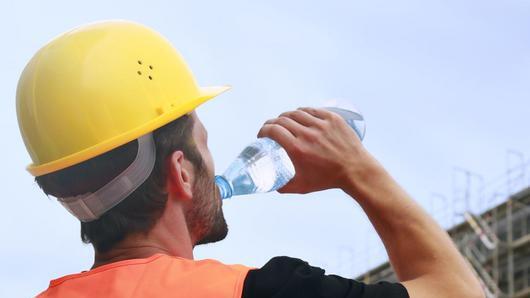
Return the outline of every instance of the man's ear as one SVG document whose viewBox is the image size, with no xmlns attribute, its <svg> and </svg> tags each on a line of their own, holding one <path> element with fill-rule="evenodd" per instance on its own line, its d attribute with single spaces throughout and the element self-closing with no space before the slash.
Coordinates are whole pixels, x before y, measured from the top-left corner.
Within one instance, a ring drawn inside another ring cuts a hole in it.
<svg viewBox="0 0 530 298">
<path fill-rule="evenodd" d="M 185 200 L 189 200 L 193 197 L 192 186 L 192 178 L 190 170 L 189 165 L 185 164 L 184 155 L 182 151 L 174 151 L 170 156 L 167 162 L 168 169 L 167 182 L 168 192 L 176 195 L 176 197 Z"/>
</svg>

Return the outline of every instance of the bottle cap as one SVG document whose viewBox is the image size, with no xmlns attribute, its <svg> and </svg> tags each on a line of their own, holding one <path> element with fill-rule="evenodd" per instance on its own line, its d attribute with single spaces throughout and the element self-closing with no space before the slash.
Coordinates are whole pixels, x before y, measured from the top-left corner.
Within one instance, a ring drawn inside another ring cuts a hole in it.
<svg viewBox="0 0 530 298">
<path fill-rule="evenodd" d="M 347 123 L 357 134 L 361 141 L 363 140 L 365 133 L 366 128 L 364 118 L 362 114 L 358 110 L 354 108 L 347 109 L 339 107 L 323 107 L 327 110 L 339 114 Z"/>
</svg>

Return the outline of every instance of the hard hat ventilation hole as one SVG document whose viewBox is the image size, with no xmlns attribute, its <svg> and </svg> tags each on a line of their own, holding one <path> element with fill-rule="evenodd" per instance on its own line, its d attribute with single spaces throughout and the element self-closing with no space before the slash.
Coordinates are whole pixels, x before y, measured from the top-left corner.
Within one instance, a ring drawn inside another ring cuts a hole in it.
<svg viewBox="0 0 530 298">
<path fill-rule="evenodd" d="M 147 69 L 146 74 L 150 72 L 148 71 L 154 69 L 153 65 L 145 65 L 148 66 L 149 70 L 148 70 Z M 143 64 L 142 60 L 137 60 L 137 62 L 139 65 L 143 65 Z M 138 70 L 137 73 L 138 75 L 142 75 L 142 71 L 140 70 Z M 153 80 L 153 78 L 150 74 L 148 77 L 149 80 Z"/>
</svg>

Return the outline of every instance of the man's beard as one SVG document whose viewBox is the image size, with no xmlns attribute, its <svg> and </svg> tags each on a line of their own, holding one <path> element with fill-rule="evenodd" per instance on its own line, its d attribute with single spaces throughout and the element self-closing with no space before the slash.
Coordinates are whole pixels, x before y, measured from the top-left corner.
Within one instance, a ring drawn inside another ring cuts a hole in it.
<svg viewBox="0 0 530 298">
<path fill-rule="evenodd" d="M 213 178 L 208 177 L 204 164 L 198 167 L 197 178 L 193 186 L 193 197 L 191 206 L 186 213 L 186 218 L 189 230 L 195 241 L 194 245 L 198 245 L 217 242 L 223 240 L 227 235 L 228 231 L 228 227 L 223 214 L 222 205 L 218 190 Z"/>
</svg>

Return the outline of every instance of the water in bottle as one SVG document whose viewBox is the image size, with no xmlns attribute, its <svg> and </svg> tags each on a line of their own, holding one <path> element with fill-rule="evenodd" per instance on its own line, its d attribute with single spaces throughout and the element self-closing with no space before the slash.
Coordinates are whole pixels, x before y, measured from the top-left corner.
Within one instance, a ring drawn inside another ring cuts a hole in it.
<svg viewBox="0 0 530 298">
<path fill-rule="evenodd" d="M 222 175 L 214 178 L 220 192 L 221 198 L 225 199 L 237 195 L 268 192 L 276 190 L 288 183 L 295 176 L 295 170 L 293 165 L 285 150 L 276 142 L 269 138 L 259 138 L 244 149 L 236 159 Z M 359 112 L 335 107 L 328 107 L 327 109 L 338 114 L 345 119 L 348 124 L 354 129 L 360 139 L 363 139 L 365 132 L 365 125 L 363 116 Z"/>
<path fill-rule="evenodd" d="M 285 150 L 276 142 L 269 138 L 259 138 L 244 149 L 224 173 L 222 176 L 216 176 L 216 182 L 220 190 L 221 198 L 228 198 L 234 195 L 240 195 L 254 193 L 260 193 L 272 191 L 281 187 L 294 177 L 295 171 L 294 167 Z"/>
</svg>

